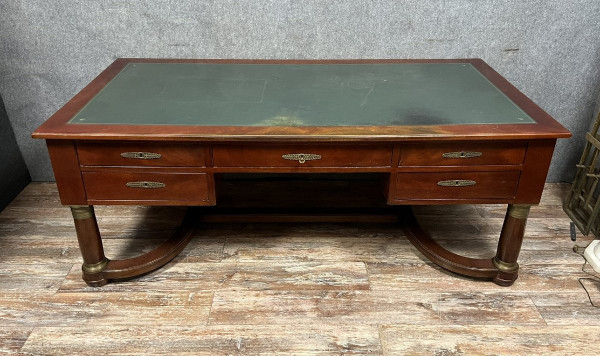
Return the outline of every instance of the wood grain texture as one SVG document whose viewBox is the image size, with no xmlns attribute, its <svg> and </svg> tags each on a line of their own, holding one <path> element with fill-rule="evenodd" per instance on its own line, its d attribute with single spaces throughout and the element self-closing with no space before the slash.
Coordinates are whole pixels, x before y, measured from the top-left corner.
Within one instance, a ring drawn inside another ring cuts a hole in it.
<svg viewBox="0 0 600 356">
<path fill-rule="evenodd" d="M 590 354 L 584 340 L 600 343 L 600 317 L 578 280 L 589 275 L 581 271 L 583 259 L 573 252 L 569 234 L 569 220 L 560 208 L 568 185 L 547 184 L 539 206 L 532 207 L 520 258 L 520 277 L 509 289 L 456 276 L 428 262 L 406 239 L 394 223 L 259 223 L 203 224 L 185 250 L 165 268 L 135 280 L 91 289 L 81 279 L 81 258 L 69 209 L 60 205 L 55 183 L 30 184 L 0 215 L 0 354 L 96 354 L 100 348 L 107 354 L 311 354 L 328 355 L 351 354 L 458 354 Z M 506 207 L 501 205 L 415 207 L 416 215 L 423 227 L 444 247 L 461 254 L 482 258 L 494 254 Z M 153 249 L 178 226 L 186 210 L 175 207 L 101 206 L 96 209 L 107 256 L 125 259 Z M 598 282 L 584 281 L 594 301 L 600 302 Z M 584 247 L 592 238 L 578 236 L 577 244 Z"/>
<path fill-rule="evenodd" d="M 600 326 L 600 308 L 592 306 L 588 297 L 585 293 L 575 292 L 568 292 L 564 289 L 555 293 L 547 293 L 531 294 L 532 299 L 544 319 L 548 325 L 558 326 L 573 325 L 581 325 L 583 330 L 588 326 Z M 596 303 L 598 302 L 597 293 L 600 283 L 597 278 L 594 284 L 585 284 L 592 296 L 596 293 L 592 300 Z"/>
<path fill-rule="evenodd" d="M 115 293 L 0 293 L 0 303 L 3 308 L 3 313 L 0 317 L 0 322 L 5 326 L 17 326 L 21 327 L 42 326 L 106 325 L 114 326 L 129 325 L 145 325 L 151 323 L 166 325 L 205 325 L 209 313 L 213 296 L 213 292 L 188 292 L 184 293 L 172 292 L 146 292 L 121 294 Z"/>
<path fill-rule="evenodd" d="M 399 263 L 368 263 L 370 285 L 372 290 L 409 290 L 436 289 L 443 285 L 445 291 L 493 291 L 498 292 L 504 288 L 484 281 L 473 281 L 447 271 L 429 262 L 424 260 L 414 263 L 409 262 Z M 535 265 L 527 264 L 521 264 L 521 269 L 519 275 L 519 283 L 515 283 L 510 289 L 514 291 L 535 293 L 540 292 L 558 292 L 562 290 L 576 290 L 580 289 L 576 276 L 583 277 L 584 275 L 576 270 L 582 266 L 577 264 L 559 265 L 560 259 L 556 265 L 547 263 Z M 546 258 L 552 258 L 551 254 L 545 254 Z"/>
<path fill-rule="evenodd" d="M 77 151 L 81 165 L 105 166 L 161 166 L 165 167 L 182 166 L 188 166 L 203 167 L 206 165 L 205 152 L 205 146 L 200 145 L 170 144 L 155 144 L 128 142 L 107 144 L 99 142 L 77 143 Z M 137 152 L 152 153 L 160 155 L 158 158 L 146 159 L 123 157 L 122 154 L 127 152 Z"/>
<path fill-rule="evenodd" d="M 215 292 L 209 324 L 317 324 L 359 323 L 367 325 L 397 323 L 412 324 L 545 324 L 533 303 L 526 294 L 498 293 L 441 293 L 418 291 L 330 291 L 318 292 L 297 290 L 290 291 Z"/>
<path fill-rule="evenodd" d="M 30 335 L 33 328 L 27 327 L 10 327 L 2 326 L 0 329 L 0 355 L 13 355 L 17 354 L 21 351 L 22 347 Z"/>
<path fill-rule="evenodd" d="M 201 327 L 179 326 L 136 326 L 120 327 L 118 335 L 114 333 L 115 329 L 109 326 L 91 327 L 51 327 L 37 328 L 23 348 L 23 352 L 39 355 L 74 354 L 88 354 L 92 350 L 104 350 L 115 354 L 154 355 L 223 355 L 246 354 L 259 355 L 338 355 L 342 354 L 375 355 L 382 355 L 377 326 L 349 325 L 330 326 L 316 325 L 303 326 L 293 325 L 214 326 Z"/>
<path fill-rule="evenodd" d="M 50 140 L 46 142 L 54 173 L 55 178 L 60 194 L 62 204 L 67 205 L 86 205 L 86 194 L 81 174 L 79 171 L 79 162 L 74 141 L 64 140 Z"/>
<path fill-rule="evenodd" d="M 364 290 L 370 288 L 365 264 L 361 262 L 287 262 L 279 263 L 270 261 L 250 263 L 189 263 L 177 260 L 163 268 L 136 279 L 136 283 L 127 283 L 106 286 L 103 290 L 124 292 L 133 290 L 142 291 L 149 289 L 172 290 L 285 290 L 293 289 L 316 290 Z M 87 287 L 80 279 L 80 271 L 75 267 L 69 273 L 61 287 L 60 291 L 84 291 L 97 292 L 95 288 Z M 150 287 L 156 283 L 157 287 Z"/>
<path fill-rule="evenodd" d="M 248 145 L 223 146 L 215 145 L 213 149 L 213 162 L 215 167 L 294 167 L 298 168 L 311 167 L 391 167 L 392 146 L 379 146 L 355 145 L 349 146 L 307 145 L 260 145 L 256 146 Z M 319 159 L 302 161 L 285 159 L 282 156 L 287 154 L 309 154 L 318 155 Z"/>
<path fill-rule="evenodd" d="M 105 204 L 120 204 L 131 204 L 136 201 L 145 205 L 213 205 L 209 198 L 209 190 L 214 188 L 209 187 L 207 174 L 201 173 L 190 174 L 176 173 L 158 173 L 154 172 L 134 173 L 120 171 L 120 172 L 82 172 L 88 201 L 91 205 L 99 202 Z M 133 187 L 127 185 L 127 183 L 151 182 L 162 184 L 162 187 L 155 188 Z"/>
<path fill-rule="evenodd" d="M 600 328 L 594 327 L 581 328 L 575 327 L 556 328 L 543 326 L 534 328 L 519 326 L 431 326 L 385 325 L 381 327 L 381 337 L 385 355 L 534 355 L 590 355 L 594 345 L 600 342 Z"/>
<path fill-rule="evenodd" d="M 438 200 L 451 200 L 488 199 L 513 199 L 519 180 L 520 171 L 507 171 L 505 172 L 454 172 L 432 173 L 399 173 L 392 175 L 391 179 L 396 179 L 396 185 L 395 200 L 421 200 L 425 199 Z M 469 186 L 441 186 L 438 182 L 451 181 L 457 180 L 466 180 L 475 182 Z"/>
<path fill-rule="evenodd" d="M 431 144 L 424 147 L 422 145 L 408 144 L 400 146 L 400 166 L 432 166 L 495 165 L 517 165 L 522 164 L 526 149 L 526 143 L 516 141 L 510 148 L 501 143 L 488 142 L 484 143 L 462 142 L 458 142 L 435 144 Z M 443 155 L 452 152 L 476 152 L 480 154 L 479 156 L 464 158 L 452 158 L 444 157 Z"/>
<path fill-rule="evenodd" d="M 520 180 L 515 199 L 515 203 L 520 204 L 538 204 L 541 196 L 549 167 L 551 162 L 556 140 L 536 140 L 529 142 L 524 162 Z"/>
</svg>

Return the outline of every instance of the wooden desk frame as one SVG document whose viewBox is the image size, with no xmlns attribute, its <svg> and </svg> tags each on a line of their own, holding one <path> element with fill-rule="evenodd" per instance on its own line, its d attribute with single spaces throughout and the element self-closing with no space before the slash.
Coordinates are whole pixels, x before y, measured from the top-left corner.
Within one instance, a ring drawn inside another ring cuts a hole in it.
<svg viewBox="0 0 600 356">
<path fill-rule="evenodd" d="M 178 254 L 190 240 L 202 206 L 218 204 L 215 186 L 215 173 L 345 173 L 378 172 L 388 176 L 385 195 L 390 206 L 400 206 L 393 210 L 398 217 L 409 240 L 432 261 L 451 271 L 472 277 L 491 279 L 499 285 L 508 286 L 516 280 L 519 268 L 517 262 L 530 206 L 539 202 L 557 138 L 570 138 L 570 133 L 540 108 L 480 59 L 439 60 L 339 60 L 315 61 L 118 59 L 33 133 L 33 137 L 46 139 L 62 203 L 71 206 L 83 259 L 83 278 L 90 286 L 101 286 L 112 280 L 137 276 L 162 266 Z M 350 63 L 470 63 L 534 120 L 536 124 L 393 126 L 291 127 L 125 125 L 68 124 L 69 120 L 130 62 L 331 64 Z M 508 205 L 496 255 L 489 259 L 473 259 L 457 255 L 442 248 L 420 228 L 408 205 L 423 204 L 478 204 L 499 203 Z M 179 230 L 159 248 L 141 256 L 125 260 L 110 260 L 105 257 L 93 207 L 98 204 L 173 205 L 191 206 Z M 140 195 L 138 188 L 164 187 L 165 183 L 149 181 L 138 177 L 163 178 L 169 181 L 168 189 Z M 153 154 L 160 151 L 162 161 L 135 157 L 136 153 Z M 108 182 L 108 188 L 102 190 L 98 182 Z M 127 158 L 119 153 L 132 153 Z"/>
</svg>

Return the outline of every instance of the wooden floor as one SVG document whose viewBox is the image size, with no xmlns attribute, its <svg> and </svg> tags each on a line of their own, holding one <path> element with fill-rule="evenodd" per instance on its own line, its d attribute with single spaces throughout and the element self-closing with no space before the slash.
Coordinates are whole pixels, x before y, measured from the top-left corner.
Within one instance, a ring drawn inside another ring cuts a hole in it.
<svg viewBox="0 0 600 356">
<path fill-rule="evenodd" d="M 87 287 L 80 278 L 81 261 L 69 209 L 60 205 L 54 183 L 31 184 L 0 215 L 0 353 L 97 355 L 102 354 L 300 354 L 469 355 L 473 354 L 594 355 L 600 342 L 600 309 L 593 307 L 579 279 L 588 275 L 582 271 L 582 257 L 573 252 L 569 234 L 569 221 L 560 207 L 567 185 L 548 184 L 541 205 L 532 209 L 520 260 L 520 277 L 512 287 L 505 288 L 486 282 L 468 280 L 444 271 L 428 262 L 404 237 L 394 224 L 329 224 L 325 223 L 219 224 L 204 226 L 180 256 L 162 269 L 138 279 L 96 289 Z M 485 206 L 417 207 L 416 212 L 424 227 L 453 251 L 476 257 L 492 257 L 506 206 Z M 183 212 L 180 208 L 98 207 L 97 212 L 107 255 L 112 258 L 133 256 L 149 250 L 174 229 Z M 600 287 L 594 280 L 582 280 L 596 305 L 600 304 Z M 591 239 L 579 236 L 578 244 L 585 246 Z"/>
</svg>

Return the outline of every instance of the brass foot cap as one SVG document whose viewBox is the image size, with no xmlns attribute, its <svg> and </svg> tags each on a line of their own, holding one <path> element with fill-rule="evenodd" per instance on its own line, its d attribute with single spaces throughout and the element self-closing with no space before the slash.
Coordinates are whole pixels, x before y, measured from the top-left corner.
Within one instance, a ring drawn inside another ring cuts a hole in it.
<svg viewBox="0 0 600 356">
<path fill-rule="evenodd" d="M 109 260 L 105 257 L 104 259 L 97 263 L 93 264 L 85 264 L 85 262 L 82 266 L 82 271 L 87 274 L 93 274 L 101 272 L 106 267 L 109 262 Z"/>
<path fill-rule="evenodd" d="M 519 267 L 518 263 L 509 263 L 502 261 L 495 256 L 492 260 L 493 265 L 500 271 L 502 272 L 509 273 L 513 273 L 518 271 Z"/>
</svg>

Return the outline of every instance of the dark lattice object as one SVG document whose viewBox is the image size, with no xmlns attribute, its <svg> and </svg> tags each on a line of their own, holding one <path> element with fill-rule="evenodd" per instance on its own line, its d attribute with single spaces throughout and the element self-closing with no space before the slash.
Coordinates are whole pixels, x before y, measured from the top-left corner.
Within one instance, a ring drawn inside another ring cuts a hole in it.
<svg viewBox="0 0 600 356">
<path fill-rule="evenodd" d="M 600 176 L 600 139 L 598 131 L 600 126 L 600 114 L 599 114 L 591 131 L 586 134 L 586 145 L 580 161 L 576 166 L 577 170 L 571 189 L 564 204 L 564 210 L 580 230 L 586 237 L 591 231 L 596 237 L 600 236 L 600 219 L 598 219 L 600 208 L 600 186 L 599 182 Z"/>
</svg>

